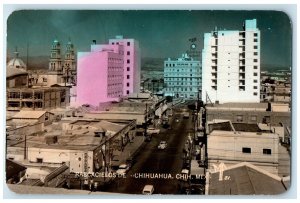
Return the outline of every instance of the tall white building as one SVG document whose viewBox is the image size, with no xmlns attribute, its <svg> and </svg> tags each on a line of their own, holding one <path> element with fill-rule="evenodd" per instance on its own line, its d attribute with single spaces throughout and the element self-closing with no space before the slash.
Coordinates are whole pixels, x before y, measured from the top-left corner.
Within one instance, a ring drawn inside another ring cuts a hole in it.
<svg viewBox="0 0 300 203">
<path fill-rule="evenodd" d="M 137 40 L 133 39 L 124 39 L 123 36 L 116 36 L 116 38 L 114 39 L 109 39 L 109 44 L 112 45 L 123 45 L 124 53 L 124 82 L 123 95 L 127 95 L 131 93 L 139 93 L 140 91 L 140 83 L 141 63 L 140 50 L 139 43 Z"/>
<path fill-rule="evenodd" d="M 200 61 L 197 61 L 190 58 L 185 54 L 180 58 L 173 60 L 169 58 L 164 63 L 164 82 L 167 86 L 165 89 L 165 96 L 170 96 L 181 97 L 187 99 L 195 99 L 198 97 L 198 93 L 201 89 L 201 72 Z"/>
<path fill-rule="evenodd" d="M 215 30 L 210 33 L 204 33 L 204 48 L 202 52 L 202 100 L 214 102 L 224 103 L 229 102 L 260 102 L 260 32 L 257 26 L 256 19 L 251 20 L 246 20 L 242 31 L 234 30 Z"/>
</svg>

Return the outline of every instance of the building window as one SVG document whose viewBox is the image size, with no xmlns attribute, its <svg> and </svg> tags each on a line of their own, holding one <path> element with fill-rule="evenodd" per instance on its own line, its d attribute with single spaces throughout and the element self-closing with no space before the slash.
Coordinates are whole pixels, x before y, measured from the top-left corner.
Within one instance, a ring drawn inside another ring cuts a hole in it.
<svg viewBox="0 0 300 203">
<path fill-rule="evenodd" d="M 127 67 L 127 71 L 130 71 L 130 67 Z"/>
<path fill-rule="evenodd" d="M 258 69 L 258 66 L 254 66 L 254 69 Z"/>
<path fill-rule="evenodd" d="M 116 43 L 112 42 L 112 46 L 113 45 Z"/>
<path fill-rule="evenodd" d="M 257 116 L 251 116 L 250 119 L 251 121 L 256 122 L 257 120 Z"/>
<path fill-rule="evenodd" d="M 257 83 L 257 80 L 253 80 L 254 83 Z"/>
<path fill-rule="evenodd" d="M 271 155 L 271 149 L 263 149 L 263 154 L 266 154 Z"/>
<path fill-rule="evenodd" d="M 127 58 L 127 64 L 131 63 L 130 62 L 129 58 L 128 60 Z"/>
<path fill-rule="evenodd" d="M 127 51 L 127 55 L 129 56 L 130 55 L 130 51 Z"/>
<path fill-rule="evenodd" d="M 38 163 L 43 163 L 43 158 L 37 158 L 36 161 Z"/>
<path fill-rule="evenodd" d="M 258 52 L 254 52 L 254 55 L 257 56 L 258 54 Z"/>
<path fill-rule="evenodd" d="M 254 37 L 257 37 L 259 35 L 256 33 L 254 33 Z"/>
<path fill-rule="evenodd" d="M 256 96 L 257 96 L 257 92 L 254 92 L 253 95 Z"/>
<path fill-rule="evenodd" d="M 255 59 L 252 61 L 257 62 L 258 62 L 258 59 Z"/>
<path fill-rule="evenodd" d="M 253 75 L 256 76 L 257 76 L 257 75 L 256 71 Z"/>
<path fill-rule="evenodd" d="M 130 79 L 130 75 L 127 75 L 127 79 Z"/>
<path fill-rule="evenodd" d="M 127 46 L 130 46 L 130 42 L 127 42 Z"/>
<path fill-rule="evenodd" d="M 253 89 L 257 89 L 257 86 L 253 86 Z"/>
<path fill-rule="evenodd" d="M 127 83 L 127 87 L 131 86 L 129 85 L 131 84 Z"/>
<path fill-rule="evenodd" d="M 254 49 L 257 49 L 258 47 L 259 46 L 254 46 Z"/>
<path fill-rule="evenodd" d="M 237 115 L 236 120 L 238 122 L 243 122 L 243 115 Z"/>
<path fill-rule="evenodd" d="M 243 153 L 251 153 L 251 148 L 245 147 L 243 147 L 242 150 Z"/>
<path fill-rule="evenodd" d="M 258 42 L 258 39 L 254 39 L 254 42 Z"/>
</svg>

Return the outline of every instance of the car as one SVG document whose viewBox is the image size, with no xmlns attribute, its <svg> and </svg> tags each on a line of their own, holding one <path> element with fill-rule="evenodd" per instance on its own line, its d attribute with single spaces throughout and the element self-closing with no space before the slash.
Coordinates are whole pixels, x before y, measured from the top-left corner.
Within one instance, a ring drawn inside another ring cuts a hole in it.
<svg viewBox="0 0 300 203">
<path fill-rule="evenodd" d="M 130 168 L 130 165 L 128 164 L 121 164 L 116 172 L 116 174 L 118 174 L 122 175 L 127 173 Z"/>
<path fill-rule="evenodd" d="M 167 146 L 167 142 L 165 141 L 161 141 L 159 145 L 158 144 L 158 149 L 165 149 Z"/>
<path fill-rule="evenodd" d="M 179 122 L 179 118 L 177 118 L 179 117 L 175 118 L 175 122 Z"/>
<path fill-rule="evenodd" d="M 181 173 L 182 177 L 183 182 L 184 181 L 188 181 L 189 170 L 187 169 L 182 169 Z"/>
<path fill-rule="evenodd" d="M 189 113 L 187 112 L 188 113 L 184 113 L 183 118 L 189 118 Z"/>
<path fill-rule="evenodd" d="M 146 130 L 147 134 L 159 134 L 160 133 L 160 129 L 154 128 L 155 127 L 151 127 L 147 128 L 147 132 Z"/>
<path fill-rule="evenodd" d="M 145 185 L 143 189 L 142 194 L 147 195 L 152 195 L 154 191 L 154 186 L 152 185 Z"/>
</svg>

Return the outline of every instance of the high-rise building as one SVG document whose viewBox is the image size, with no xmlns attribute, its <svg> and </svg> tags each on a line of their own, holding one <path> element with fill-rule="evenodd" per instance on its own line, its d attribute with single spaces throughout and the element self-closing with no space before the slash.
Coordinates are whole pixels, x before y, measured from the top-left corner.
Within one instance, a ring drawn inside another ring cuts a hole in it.
<svg viewBox="0 0 300 203">
<path fill-rule="evenodd" d="M 76 105 L 80 105 L 87 104 L 97 106 L 101 103 L 106 102 L 119 100 L 118 99 L 123 96 L 123 55 L 124 51 L 122 45 L 95 45 L 91 45 L 91 52 L 78 52 L 78 61 L 77 68 L 78 66 L 77 83 L 77 92 Z"/>
<path fill-rule="evenodd" d="M 256 19 L 251 20 L 246 20 L 244 26 L 243 30 L 218 30 L 216 29 L 210 33 L 204 33 L 204 47 L 202 53 L 202 99 L 207 102 L 217 102 L 221 103 L 230 102 L 260 102 L 260 32 L 258 28 Z"/>
<path fill-rule="evenodd" d="M 91 47 L 91 52 L 78 52 L 78 59 L 77 92 L 76 105 L 90 104 L 97 106 L 101 103 L 106 102 L 119 100 L 120 97 L 133 93 L 138 93 L 140 89 L 140 54 L 138 42 L 133 39 L 125 39 L 121 36 L 117 36 L 116 39 L 110 39 L 108 44 L 101 44 L 101 45 L 94 43 Z"/>
<path fill-rule="evenodd" d="M 141 63 L 140 50 L 139 43 L 137 40 L 133 39 L 123 39 L 123 36 L 116 36 L 116 38 L 114 39 L 110 39 L 109 42 L 110 45 L 123 45 L 124 53 L 124 82 L 123 95 L 127 95 L 131 93 L 139 93 L 140 91 L 140 83 Z"/>
<path fill-rule="evenodd" d="M 168 58 L 168 60 L 164 61 L 164 82 L 166 85 L 165 92 L 165 96 L 169 96 L 180 97 L 188 99 L 196 99 L 201 89 L 201 72 L 200 61 L 196 61 L 189 57 L 184 53 L 183 56 L 175 60 Z"/>
</svg>

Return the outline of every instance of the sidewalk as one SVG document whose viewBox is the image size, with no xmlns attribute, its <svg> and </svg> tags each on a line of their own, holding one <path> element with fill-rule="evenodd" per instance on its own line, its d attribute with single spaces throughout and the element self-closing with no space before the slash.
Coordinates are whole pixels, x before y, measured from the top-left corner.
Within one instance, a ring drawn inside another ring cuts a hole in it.
<svg viewBox="0 0 300 203">
<path fill-rule="evenodd" d="M 145 142 L 144 141 L 144 136 L 135 136 L 133 140 L 126 145 L 121 153 L 118 157 L 118 163 L 121 164 L 126 162 L 126 158 L 127 159 L 132 156 L 135 156 L 142 147 Z"/>
</svg>

